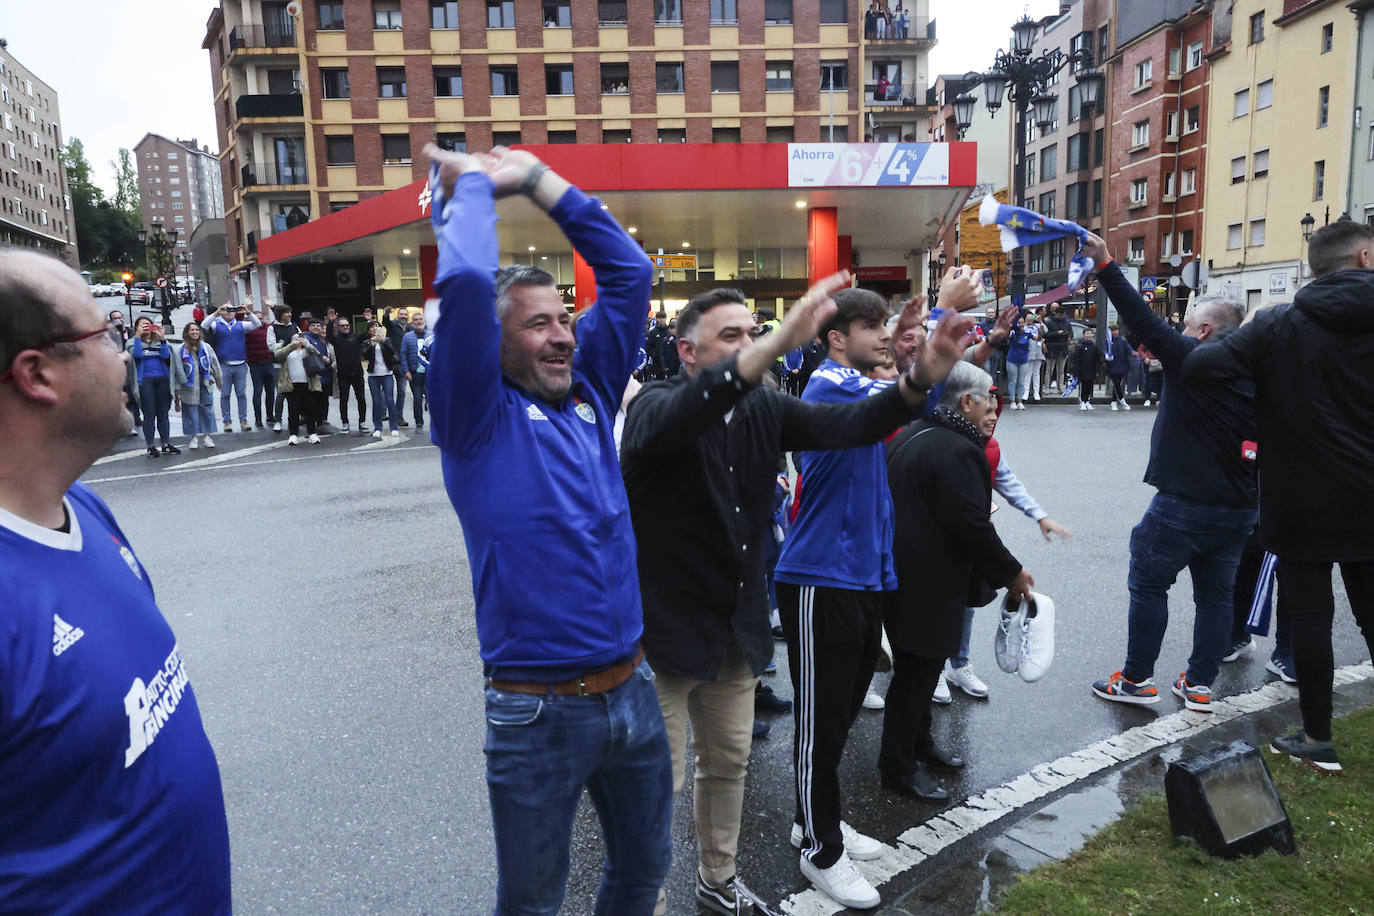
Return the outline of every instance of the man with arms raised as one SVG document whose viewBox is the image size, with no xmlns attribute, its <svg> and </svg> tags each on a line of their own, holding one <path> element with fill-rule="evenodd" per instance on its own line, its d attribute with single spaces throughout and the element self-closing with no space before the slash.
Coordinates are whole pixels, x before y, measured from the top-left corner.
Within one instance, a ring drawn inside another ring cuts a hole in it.
<svg viewBox="0 0 1374 916">
<path fill-rule="evenodd" d="M 219 773 L 175 637 L 158 609 L 148 575 L 104 502 L 76 480 L 128 430 L 133 419 L 123 403 L 126 355 L 108 332 L 107 321 L 80 277 L 55 258 L 7 247 L 0 250 L 0 421 L 6 444 L 0 454 L 0 679 L 0 912 L 38 913 L 205 914 L 230 912 L 229 842 Z"/>
<path fill-rule="evenodd" d="M 498 861 L 497 914 L 557 914 L 564 894 L 574 813 L 585 786 L 601 820 L 608 852 L 595 914 L 645 916 L 652 911 L 669 866 L 672 775 L 667 739 L 649 668 L 638 645 L 642 624 L 635 541 L 613 438 L 614 419 L 639 346 L 652 283 L 651 265 L 640 247 L 603 208 L 527 152 L 498 149 L 480 157 L 429 148 L 434 226 L 438 241 L 436 343 L 428 376 L 433 441 L 440 447 L 447 493 L 462 523 L 474 588 L 480 650 L 486 673 L 487 774 Z M 493 195 L 523 193 L 549 214 L 595 271 L 598 303 L 579 320 L 576 353 L 568 316 L 551 274 L 529 266 L 498 269 Z"/>
</svg>

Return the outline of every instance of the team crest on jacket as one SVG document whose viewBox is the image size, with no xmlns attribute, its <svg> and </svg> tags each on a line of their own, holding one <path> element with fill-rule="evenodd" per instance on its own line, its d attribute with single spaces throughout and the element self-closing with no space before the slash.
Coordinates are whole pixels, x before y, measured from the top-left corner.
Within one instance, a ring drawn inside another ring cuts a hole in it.
<svg viewBox="0 0 1374 916">
<path fill-rule="evenodd" d="M 128 547 L 122 544 L 111 534 L 111 538 L 117 546 L 121 556 L 134 574 L 141 580 L 143 578 L 140 566 L 134 555 Z"/>
<path fill-rule="evenodd" d="M 575 411 L 579 418 L 586 422 L 594 425 L 597 421 L 595 411 L 591 404 L 579 398 L 574 398 Z"/>
</svg>

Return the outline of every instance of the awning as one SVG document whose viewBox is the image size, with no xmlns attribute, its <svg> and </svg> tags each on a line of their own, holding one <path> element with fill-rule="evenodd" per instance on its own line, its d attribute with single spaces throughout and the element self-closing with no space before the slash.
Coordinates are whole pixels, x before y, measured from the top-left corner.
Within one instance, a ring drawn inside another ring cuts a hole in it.
<svg viewBox="0 0 1374 916">
<path fill-rule="evenodd" d="M 1029 298 L 1025 302 L 1025 306 L 1034 306 L 1052 304 L 1060 301 L 1071 295 L 1070 288 L 1066 285 L 1062 285 L 1048 291 Z"/>
</svg>

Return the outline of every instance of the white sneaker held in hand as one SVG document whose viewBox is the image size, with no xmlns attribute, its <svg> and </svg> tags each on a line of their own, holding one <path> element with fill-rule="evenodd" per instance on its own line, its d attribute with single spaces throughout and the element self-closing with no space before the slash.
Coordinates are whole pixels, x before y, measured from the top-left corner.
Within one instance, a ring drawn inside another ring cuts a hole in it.
<svg viewBox="0 0 1374 916">
<path fill-rule="evenodd" d="M 1021 626 L 1026 609 L 1019 603 L 1010 608 L 1005 600 L 1001 607 L 998 628 L 995 638 L 994 649 L 995 658 L 1000 669 L 1007 673 L 1015 673 L 1018 666 L 1021 635 Z"/>
<path fill-rule="evenodd" d="M 1050 668 L 1054 654 L 1055 604 L 1049 597 L 1040 593 L 1032 592 L 1030 602 L 1022 602 L 1029 605 L 1021 626 L 1018 673 L 1022 680 L 1029 683 L 1039 680 Z"/>
</svg>

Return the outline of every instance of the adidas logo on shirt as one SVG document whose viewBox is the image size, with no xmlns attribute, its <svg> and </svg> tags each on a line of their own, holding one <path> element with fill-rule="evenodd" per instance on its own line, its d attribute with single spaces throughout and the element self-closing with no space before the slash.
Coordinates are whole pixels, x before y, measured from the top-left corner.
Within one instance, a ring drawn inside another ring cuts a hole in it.
<svg viewBox="0 0 1374 916">
<path fill-rule="evenodd" d="M 78 641 L 84 635 L 84 631 L 78 627 L 74 627 L 63 620 L 58 615 L 54 614 L 53 646 L 52 650 L 54 657 L 58 657 Z"/>
<path fill-rule="evenodd" d="M 547 421 L 548 418 L 536 404 L 529 404 L 526 409 L 527 415 L 530 420 L 538 420 Z"/>
</svg>

